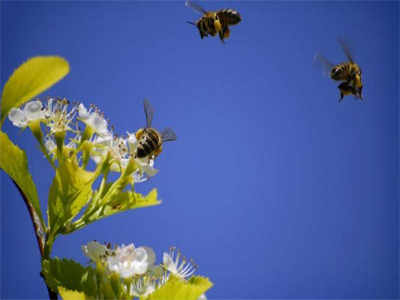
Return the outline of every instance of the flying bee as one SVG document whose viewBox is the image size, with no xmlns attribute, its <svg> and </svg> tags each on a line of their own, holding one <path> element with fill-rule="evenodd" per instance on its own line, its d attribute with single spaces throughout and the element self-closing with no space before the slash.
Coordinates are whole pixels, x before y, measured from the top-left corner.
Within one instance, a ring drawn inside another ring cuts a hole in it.
<svg viewBox="0 0 400 300">
<path fill-rule="evenodd" d="M 144 110 L 146 118 L 146 127 L 139 129 L 136 133 L 137 142 L 138 144 L 136 152 L 136 158 L 146 158 L 157 157 L 161 153 L 162 149 L 162 143 L 169 141 L 176 141 L 176 136 L 173 130 L 169 128 L 164 129 L 161 133 L 155 129 L 151 127 L 154 111 L 152 107 L 146 98 L 144 101 Z"/>
<path fill-rule="evenodd" d="M 340 103 L 345 95 L 353 95 L 361 100 L 362 100 L 362 89 L 363 87 L 361 75 L 361 69 L 357 63 L 355 63 L 353 59 L 349 49 L 343 41 L 339 39 L 338 41 L 340 44 L 348 60 L 349 61 L 335 65 L 329 61 L 321 55 L 317 54 L 316 57 L 322 64 L 325 69 L 329 75 L 331 79 L 337 81 L 341 81 L 341 84 L 337 87 L 340 91 L 340 97 L 339 101 Z"/>
<path fill-rule="evenodd" d="M 223 9 L 216 11 L 206 11 L 199 5 L 187 0 L 185 4 L 188 7 L 190 7 L 202 14 L 202 17 L 194 23 L 188 21 L 187 23 L 191 24 L 197 27 L 199 31 L 201 39 L 209 35 L 214 36 L 218 33 L 221 41 L 224 42 L 224 39 L 228 38 L 230 34 L 229 26 L 235 25 L 241 22 L 241 18 L 240 14 L 236 11 L 232 9 Z"/>
</svg>

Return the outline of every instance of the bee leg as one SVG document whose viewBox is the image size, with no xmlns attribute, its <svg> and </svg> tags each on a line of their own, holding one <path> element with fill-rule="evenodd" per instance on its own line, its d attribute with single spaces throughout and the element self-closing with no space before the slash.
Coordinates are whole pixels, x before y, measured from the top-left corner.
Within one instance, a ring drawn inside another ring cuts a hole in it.
<svg viewBox="0 0 400 300">
<path fill-rule="evenodd" d="M 340 94 L 339 103 L 343 100 L 344 96 L 344 95 L 341 91 Z"/>
<path fill-rule="evenodd" d="M 222 31 L 217 32 L 219 33 L 219 36 L 222 43 L 224 43 L 224 35 Z"/>
<path fill-rule="evenodd" d="M 202 40 L 204 36 L 201 30 L 199 30 L 199 33 Z"/>
</svg>

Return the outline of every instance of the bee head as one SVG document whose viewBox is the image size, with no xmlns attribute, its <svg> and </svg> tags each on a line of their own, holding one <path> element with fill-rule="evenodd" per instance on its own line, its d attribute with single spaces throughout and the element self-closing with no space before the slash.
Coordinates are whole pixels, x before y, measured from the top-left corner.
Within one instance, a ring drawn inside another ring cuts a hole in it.
<svg viewBox="0 0 400 300">
<path fill-rule="evenodd" d="M 138 130 L 135 134 L 136 135 L 136 139 L 138 139 L 139 141 L 140 138 L 146 130 L 146 128 L 142 128 Z"/>
</svg>

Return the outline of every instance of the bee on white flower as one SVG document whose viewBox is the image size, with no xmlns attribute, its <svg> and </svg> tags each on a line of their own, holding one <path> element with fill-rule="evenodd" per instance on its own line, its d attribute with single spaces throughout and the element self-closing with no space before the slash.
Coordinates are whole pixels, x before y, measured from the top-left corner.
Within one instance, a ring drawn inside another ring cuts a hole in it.
<svg viewBox="0 0 400 300">
<path fill-rule="evenodd" d="M 163 257 L 163 264 L 164 268 L 174 275 L 183 279 L 186 279 L 191 276 L 197 271 L 198 267 L 191 259 L 189 260 L 182 256 L 181 252 L 174 247 L 171 247 L 169 253 L 164 252 Z"/>
<path fill-rule="evenodd" d="M 83 140 L 89 144 L 85 148 L 88 152 L 90 158 L 97 164 L 102 163 L 108 156 L 110 159 L 110 170 L 113 172 L 121 172 L 126 169 L 130 160 L 134 160 L 139 167 L 131 174 L 135 183 L 147 181 L 150 177 L 155 175 L 159 171 L 154 166 L 154 155 L 138 158 L 137 154 L 139 143 L 137 139 L 137 133 L 127 133 L 127 137 L 116 136 L 112 131 L 108 129 L 109 125 L 103 114 L 98 108 L 93 105 L 88 109 L 82 104 L 75 104 L 71 105 L 67 99 L 63 99 L 49 98 L 45 107 L 40 100 L 36 100 L 28 102 L 21 108 L 14 108 L 9 112 L 9 118 L 13 125 L 23 128 L 29 126 L 31 122 L 40 121 L 44 123 L 47 127 L 47 133 L 42 142 L 44 147 L 45 155 L 49 154 L 56 158 L 59 153 L 56 151 L 58 143 L 57 138 L 68 138 L 69 142 L 64 142 L 63 148 L 71 150 L 71 154 L 75 150 L 82 150 L 81 147 Z M 41 139 L 40 127 L 35 127 L 37 137 Z M 83 132 L 79 127 L 79 121 L 84 123 L 86 127 Z M 76 136 L 73 137 L 64 135 L 68 131 Z"/>
<path fill-rule="evenodd" d="M 127 167 L 130 159 L 135 159 L 136 163 L 140 166 L 143 171 L 137 170 L 132 174 L 136 183 L 146 181 L 150 177 L 155 175 L 158 171 L 154 167 L 154 159 L 150 158 L 138 159 L 140 158 L 134 158 L 132 154 L 136 152 L 136 142 L 134 134 L 128 134 L 127 138 L 113 136 L 111 133 L 103 136 L 96 136 L 92 142 L 94 146 L 91 152 L 91 159 L 99 164 L 109 153 L 111 158 L 111 171 L 120 172 Z"/>
</svg>

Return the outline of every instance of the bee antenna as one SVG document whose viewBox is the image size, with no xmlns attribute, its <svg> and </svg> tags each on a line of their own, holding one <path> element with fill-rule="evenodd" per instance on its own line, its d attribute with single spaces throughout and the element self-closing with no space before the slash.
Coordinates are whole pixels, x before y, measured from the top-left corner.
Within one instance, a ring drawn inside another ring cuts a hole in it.
<svg viewBox="0 0 400 300">
<path fill-rule="evenodd" d="M 186 23 L 196 26 L 198 26 L 196 24 L 190 21 L 186 21 Z"/>
</svg>

